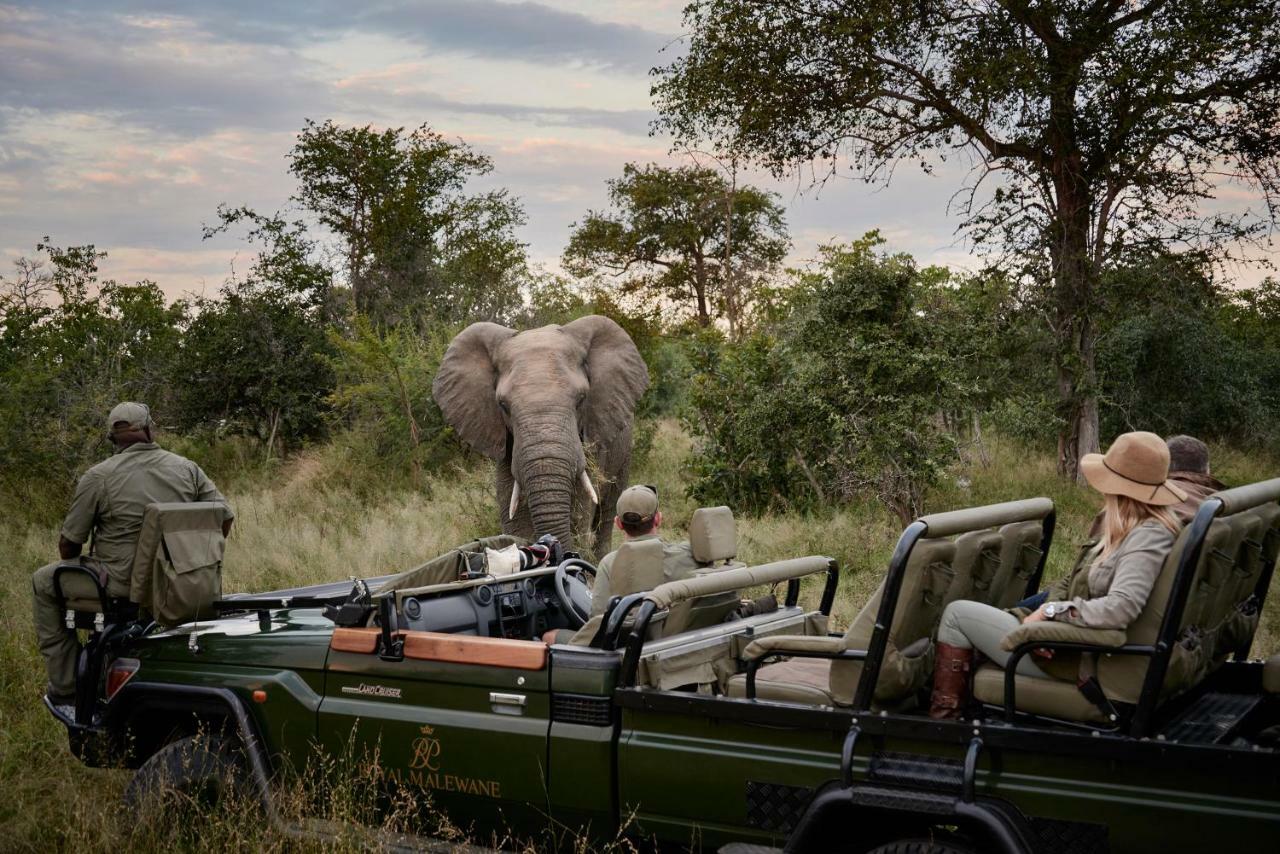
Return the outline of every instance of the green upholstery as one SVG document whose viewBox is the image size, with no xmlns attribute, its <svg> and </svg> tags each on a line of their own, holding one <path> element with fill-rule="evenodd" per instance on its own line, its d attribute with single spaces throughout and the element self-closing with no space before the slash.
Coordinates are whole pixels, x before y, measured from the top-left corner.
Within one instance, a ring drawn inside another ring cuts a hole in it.
<svg viewBox="0 0 1280 854">
<path fill-rule="evenodd" d="M 1040 548 L 1042 536 L 1042 521 L 1036 520 L 1010 523 L 999 528 L 1001 541 L 998 572 L 992 587 L 990 604 L 1000 608 L 1011 607 L 1025 597 L 1028 584 L 1038 570 L 1043 553 Z"/>
<path fill-rule="evenodd" d="M 932 671 L 933 647 L 926 643 L 917 655 L 903 655 L 902 650 L 932 635 L 941 614 L 943 598 L 952 581 L 951 561 L 956 547 L 945 539 L 923 539 L 917 542 L 907 563 L 874 696 L 876 704 L 892 705 L 914 694 L 924 685 Z M 757 675 L 757 697 L 778 700 L 796 696 L 798 691 L 810 696 L 816 688 L 812 683 L 812 672 L 820 666 L 827 675 L 822 705 L 851 705 L 862 671 L 862 662 L 816 660 L 799 658 L 764 666 Z M 752 644 L 743 654 L 748 658 L 786 649 L 810 650 L 818 646 L 834 651 L 846 649 L 866 649 L 870 642 L 883 592 L 883 582 L 841 638 L 818 638 L 799 636 L 770 638 L 770 645 Z M 745 696 L 745 673 L 731 677 L 727 688 L 731 696 Z M 793 681 L 804 686 L 803 690 L 791 687 Z"/>
<path fill-rule="evenodd" d="M 687 599 L 755 586 L 782 582 L 827 570 L 833 559 L 825 556 L 807 556 L 776 561 L 755 566 L 728 568 L 722 571 L 667 582 L 652 590 L 646 599 L 653 602 L 659 610 L 670 608 L 673 604 Z"/>
<path fill-rule="evenodd" d="M 726 506 L 700 508 L 694 511 L 689 527 L 689 542 L 694 559 L 700 564 L 708 565 L 721 561 L 730 561 L 737 556 L 736 526 L 731 510 Z"/>
<path fill-rule="evenodd" d="M 1074 682 L 1056 679 L 1019 676 L 1016 677 L 1016 701 L 1018 709 L 1026 712 L 1077 721 L 1100 723 L 1109 723 L 1100 711 L 1081 694 Z M 973 689 L 974 697 L 985 703 L 1001 705 L 1004 699 L 1005 670 L 989 662 L 978 668 L 974 675 Z"/>
<path fill-rule="evenodd" d="M 89 613 L 98 613 L 104 610 L 103 604 L 99 598 L 98 589 L 86 573 L 66 571 L 60 575 L 60 585 L 65 601 L 66 610 Z"/>
<path fill-rule="evenodd" d="M 1030 520 L 1041 520 L 1054 510 L 1051 499 L 1041 497 L 972 508 L 968 508 L 923 516 L 920 520 L 927 525 L 927 532 L 931 537 L 938 538 Z"/>
<path fill-rule="evenodd" d="M 944 606 L 958 600 L 972 600 L 990 604 L 996 579 L 1000 574 L 1001 538 L 997 530 L 988 529 L 968 532 L 955 539 L 955 557 L 953 561 L 954 576 L 944 599 Z"/>
<path fill-rule="evenodd" d="M 829 706 L 836 705 L 829 691 L 830 670 L 828 661 L 821 659 L 796 658 L 787 661 L 768 664 L 758 669 L 756 681 L 756 697 L 767 700 Z M 745 675 L 738 674 L 729 679 L 726 692 L 729 697 L 746 697 Z"/>
<path fill-rule="evenodd" d="M 1264 691 L 1271 694 L 1280 694 L 1280 654 L 1271 656 L 1263 665 L 1262 686 Z"/>
<path fill-rule="evenodd" d="M 736 525 L 731 510 L 726 506 L 700 508 L 694 511 L 689 528 L 690 549 L 695 561 L 701 566 L 693 575 L 700 577 L 744 566 L 736 561 L 737 549 Z M 717 624 L 724 621 L 740 604 L 740 590 L 729 590 L 703 596 L 673 605 L 666 621 L 664 636 Z"/>
<path fill-rule="evenodd" d="M 1107 647 L 1120 647 L 1126 643 L 1126 633 L 1118 629 L 1106 629 L 1078 626 L 1070 623 L 1042 620 L 1022 624 L 1007 634 L 1001 641 L 1001 646 L 1004 650 L 1012 652 L 1018 647 L 1029 642 L 1059 642 L 1082 643 Z"/>
<path fill-rule="evenodd" d="M 1280 507 L 1274 503 L 1280 495 L 1280 479 L 1218 493 L 1224 500 L 1223 513 L 1210 524 L 1196 565 L 1161 693 L 1163 701 L 1179 695 L 1203 680 L 1252 635 L 1259 616 L 1252 597 L 1264 566 L 1274 561 L 1280 546 Z M 1016 700 L 1019 710 L 1083 721 L 1103 721 L 1102 714 L 1082 697 L 1073 682 L 1017 676 Z M 1190 527 L 1181 531 L 1161 569 L 1144 609 L 1125 632 L 1125 643 L 1150 645 L 1156 642 L 1170 599 L 1179 561 L 1189 542 Z M 1101 654 L 1097 655 L 1097 677 L 1105 695 L 1114 703 L 1137 704 L 1150 661 L 1147 657 Z M 1003 704 L 1003 670 L 984 666 L 975 677 L 974 694 L 981 702 Z"/>
<path fill-rule="evenodd" d="M 956 538 L 956 555 L 953 565 L 955 573 L 950 589 L 946 593 L 944 605 L 961 599 L 981 602 L 1002 608 L 1010 607 L 1024 597 L 1028 582 L 1035 574 L 1041 558 L 1040 544 L 1043 524 L 1037 520 L 1007 523 L 998 530 L 983 530 L 968 532 Z"/>
<path fill-rule="evenodd" d="M 223 502 L 164 502 L 148 504 L 145 509 L 135 551 L 130 580 L 130 599 L 162 626 L 173 626 L 199 619 L 209 619 L 216 615 L 212 605 L 221 595 L 221 570 L 226 540 L 221 529 L 230 509 Z"/>
</svg>

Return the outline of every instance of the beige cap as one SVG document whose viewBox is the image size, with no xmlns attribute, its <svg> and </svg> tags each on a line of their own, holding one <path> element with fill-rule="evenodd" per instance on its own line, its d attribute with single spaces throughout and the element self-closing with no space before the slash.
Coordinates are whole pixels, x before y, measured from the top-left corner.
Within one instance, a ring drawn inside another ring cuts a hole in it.
<svg viewBox="0 0 1280 854">
<path fill-rule="evenodd" d="M 1146 504 L 1164 506 L 1176 504 L 1186 499 L 1186 493 L 1167 479 L 1170 456 L 1166 442 L 1154 433 L 1140 431 L 1122 434 L 1115 440 L 1105 455 L 1095 453 L 1087 454 L 1080 459 L 1080 467 L 1089 483 L 1096 489 L 1105 494 L 1124 495 Z"/>
<path fill-rule="evenodd" d="M 628 488 L 621 493 L 618 499 L 616 507 L 618 517 L 628 524 L 638 524 L 650 521 L 658 509 L 658 501 L 656 490 L 652 487 L 644 485 L 636 485 Z"/>
<path fill-rule="evenodd" d="M 152 427 L 153 423 L 148 405 L 140 403 L 125 401 L 117 404 L 111 411 L 107 419 L 107 430 L 108 436 L 114 435 L 117 423 L 124 422 L 127 426 L 121 429 L 140 429 Z"/>
</svg>

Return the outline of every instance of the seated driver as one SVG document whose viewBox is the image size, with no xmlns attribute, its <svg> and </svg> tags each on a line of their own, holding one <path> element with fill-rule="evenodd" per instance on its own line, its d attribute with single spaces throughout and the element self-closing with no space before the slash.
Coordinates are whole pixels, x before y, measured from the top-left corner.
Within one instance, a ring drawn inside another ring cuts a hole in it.
<svg viewBox="0 0 1280 854">
<path fill-rule="evenodd" d="M 659 509 L 656 486 L 634 485 L 623 491 L 617 500 L 614 524 L 624 535 L 624 542 L 660 539 L 657 532 L 661 525 L 662 515 Z M 665 581 L 679 580 L 693 575 L 697 567 L 689 542 L 671 543 L 663 542 L 663 571 Z M 611 597 L 610 571 L 618 550 L 608 553 L 599 563 L 594 584 L 591 612 L 593 616 L 603 614 Z"/>
</svg>

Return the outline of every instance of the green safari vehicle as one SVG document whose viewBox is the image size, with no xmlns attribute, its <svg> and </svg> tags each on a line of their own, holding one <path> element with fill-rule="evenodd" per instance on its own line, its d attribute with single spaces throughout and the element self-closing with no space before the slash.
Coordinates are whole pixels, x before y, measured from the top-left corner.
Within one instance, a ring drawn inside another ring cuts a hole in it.
<svg viewBox="0 0 1280 854">
<path fill-rule="evenodd" d="M 580 559 L 497 577 L 485 573 L 483 549 L 510 544 L 501 537 L 470 544 L 396 577 L 223 598 L 209 620 L 164 629 L 112 605 L 75 604 L 68 621 L 91 629 L 80 658 L 76 719 L 65 719 L 72 749 L 88 764 L 123 762 L 138 769 L 134 782 L 180 787 L 201 782 L 173 772 L 175 754 L 200 749 L 191 734 L 212 729 L 244 759 L 268 820 L 275 820 L 271 789 L 316 753 L 376 755 L 386 785 L 424 793 L 459 826 L 507 831 L 552 850 L 565 836 L 554 827 L 606 842 L 621 832 L 645 848 L 737 852 L 1071 852 L 1280 851 L 1280 655 L 1265 662 L 1247 659 L 1280 548 L 1280 478 L 1221 492 L 1209 498 L 1176 540 L 1144 611 L 1127 632 L 1089 630 L 1049 621 L 1023 625 L 1004 641 L 1016 658 L 1049 647 L 1058 663 L 1078 662 L 1078 680 L 1031 680 L 988 665 L 976 669 L 972 702 L 962 721 L 934 721 L 926 713 L 938 616 L 948 602 L 963 597 L 1006 607 L 1038 589 L 1055 528 L 1052 501 L 1036 498 L 924 516 L 904 529 L 879 590 L 842 635 L 827 628 L 840 571 L 832 559 L 813 555 L 749 567 L 737 561 L 732 517 L 724 507 L 697 511 L 689 539 L 703 568 L 692 578 L 661 584 L 651 547 L 628 543 L 617 557 L 609 612 L 589 620 L 591 566 Z M 786 585 L 779 603 L 745 616 L 735 610 L 743 590 Z M 822 585 L 817 610 L 801 608 L 801 586 Z M 223 763 L 189 763 L 216 775 Z"/>
</svg>

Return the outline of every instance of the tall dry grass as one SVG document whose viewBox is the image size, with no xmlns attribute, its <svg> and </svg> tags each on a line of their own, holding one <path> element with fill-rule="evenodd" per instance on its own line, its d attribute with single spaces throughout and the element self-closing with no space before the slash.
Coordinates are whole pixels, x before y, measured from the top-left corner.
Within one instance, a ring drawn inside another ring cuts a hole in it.
<svg viewBox="0 0 1280 854">
<path fill-rule="evenodd" d="M 224 586 L 228 592 L 262 590 L 399 571 L 453 545 L 495 531 L 497 514 L 489 464 L 482 461 L 432 477 L 417 492 L 396 487 L 371 495 L 367 474 L 354 471 L 341 449 L 320 448 L 272 469 L 236 475 L 227 490 L 238 517 L 227 551 Z M 0 507 L 0 851 L 116 851 L 128 849 L 215 851 L 249 848 L 285 851 L 313 845 L 266 831 L 232 811 L 194 815 L 189 822 L 148 825 L 122 813 L 119 802 L 129 771 L 86 769 L 68 753 L 64 730 L 42 708 L 43 670 L 30 625 L 30 572 L 55 558 L 56 528 L 17 524 Z M 871 501 L 823 513 L 739 518 L 740 558 L 750 563 L 806 554 L 827 554 L 837 559 L 844 570 L 832 621 L 838 629 L 848 625 L 881 578 L 901 526 Z M 1058 507 L 1058 531 L 1047 571 L 1049 579 L 1068 571 L 1074 549 L 1099 503 L 1095 492 L 1057 479 L 1052 456 L 999 437 L 988 437 L 983 447 L 970 446 L 945 482 L 927 495 L 927 510 L 936 511 L 1040 495 L 1051 497 Z M 682 468 L 692 443 L 674 421 L 657 424 L 651 448 L 630 479 L 659 486 L 666 537 L 683 538 L 695 506 L 684 493 Z M 1270 456 L 1214 447 L 1215 473 L 1229 484 L 1251 482 L 1280 474 L 1280 461 Z M 1280 649 L 1280 595 L 1272 596 L 1252 653 L 1265 656 Z M 350 828 L 353 819 L 366 818 L 360 799 L 350 792 L 318 813 L 332 828 Z M 360 835 L 342 830 L 327 850 L 361 847 Z M 296 795 L 298 810 L 317 801 L 310 795 Z M 817 583 L 804 594 L 816 603 Z"/>
</svg>

